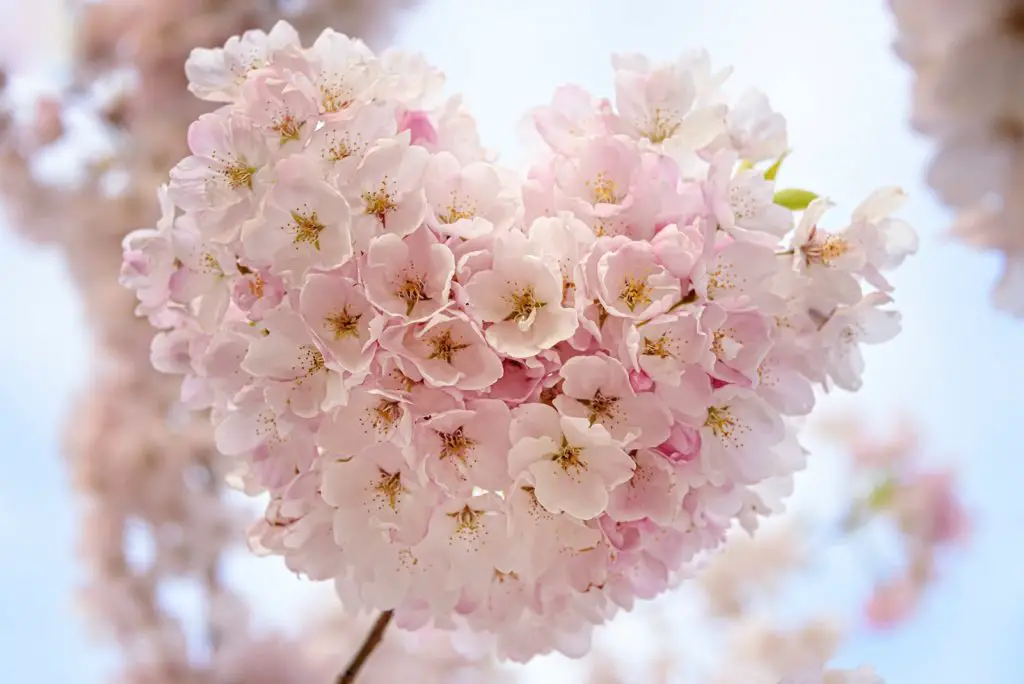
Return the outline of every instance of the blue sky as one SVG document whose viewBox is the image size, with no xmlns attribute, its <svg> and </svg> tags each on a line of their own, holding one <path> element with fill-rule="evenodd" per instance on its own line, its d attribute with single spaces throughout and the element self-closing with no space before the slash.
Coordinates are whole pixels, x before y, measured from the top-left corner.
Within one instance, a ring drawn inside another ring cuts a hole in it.
<svg viewBox="0 0 1024 684">
<path fill-rule="evenodd" d="M 1024 324 L 993 313 L 988 293 L 998 268 L 998 259 L 961 249 L 943 236 L 950 219 L 920 182 L 929 144 L 911 135 L 906 123 L 910 76 L 891 54 L 892 27 L 881 0 L 858 2 L 791 0 L 733 2 L 576 0 L 469 3 L 459 0 L 426 0 L 425 7 L 406 19 L 396 42 L 421 51 L 448 73 L 448 88 L 465 93 L 486 141 L 516 163 L 514 130 L 525 108 L 547 101 L 556 86 L 573 81 L 601 94 L 610 94 L 610 51 L 640 51 L 667 60 L 686 48 L 707 47 L 716 63 L 735 65 L 735 85 L 759 85 L 789 120 L 793 153 L 780 181 L 830 195 L 847 212 L 877 185 L 902 185 L 913 197 L 903 215 L 922 233 L 922 250 L 896 277 L 898 303 L 905 316 L 905 333 L 892 344 L 869 350 L 865 390 L 858 395 L 829 397 L 825 409 L 855 408 L 882 426 L 908 412 L 920 423 L 937 456 L 955 458 L 962 465 L 964 495 L 977 520 L 970 553 L 952 560 L 912 623 L 890 635 L 855 635 L 839 654 L 841 663 L 872 662 L 891 684 L 1011 683 L 1024 681 L 1024 585 L 1019 581 L 1024 498 L 1017 494 L 1024 477 L 1017 427 L 1022 415 Z M 0 437 L 7 455 L 0 485 L 0 540 L 10 560 L 0 566 L 0 658 L 13 681 L 95 683 L 103 667 L 70 606 L 78 571 L 74 563 L 75 506 L 58 451 L 61 421 L 69 409 L 69 396 L 88 377 L 89 337 L 58 256 L 1 232 L 0 243 L 0 300 L 13 305 L 0 345 L 5 365 L 0 377 Z M 236 574 L 253 587 L 283 576 L 251 562 L 237 567 Z M 292 590 L 277 592 L 274 612 L 283 614 L 294 597 Z"/>
</svg>

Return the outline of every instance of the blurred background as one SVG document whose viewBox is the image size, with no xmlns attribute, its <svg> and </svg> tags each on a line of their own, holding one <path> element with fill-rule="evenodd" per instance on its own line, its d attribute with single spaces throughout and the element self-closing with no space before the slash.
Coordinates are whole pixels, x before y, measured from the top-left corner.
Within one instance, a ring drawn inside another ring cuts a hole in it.
<svg viewBox="0 0 1024 684">
<path fill-rule="evenodd" d="M 548 102 L 557 85 L 576 82 L 599 96 L 611 95 L 610 52 L 643 52 L 655 60 L 672 59 L 685 49 L 707 48 L 715 66 L 734 65 L 732 92 L 756 84 L 787 119 L 792 153 L 782 174 L 783 183 L 830 196 L 844 215 L 877 186 L 900 185 L 912 198 L 902 214 L 922 234 L 921 249 L 895 276 L 897 305 L 904 315 L 904 332 L 895 342 L 868 351 L 864 390 L 855 396 L 836 394 L 823 399 L 820 413 L 831 416 L 849 411 L 865 416 L 869 428 L 884 432 L 907 420 L 918 424 L 926 451 L 938 462 L 954 462 L 961 472 L 961 494 L 974 522 L 969 547 L 940 567 L 938 580 L 911 619 L 889 632 L 854 628 L 837 657 L 839 665 L 870 663 L 892 684 L 1024 683 L 1024 584 L 1020 580 L 1024 469 L 1018 429 L 1022 419 L 1024 324 L 994 312 L 988 301 L 997 262 L 952 242 L 946 235 L 950 219 L 921 181 L 930 146 L 911 133 L 907 121 L 911 76 L 892 53 L 893 29 L 884 1 L 758 0 L 727 2 L 632 0 L 524 0 L 486 3 L 461 0 L 423 0 L 396 15 L 392 44 L 422 53 L 447 74 L 447 92 L 463 92 L 486 145 L 500 150 L 505 164 L 521 166 L 516 128 L 527 108 Z M 76 561 L 76 503 L 60 453 L 63 424 L 90 375 L 92 345 L 83 310 L 60 251 L 23 240 L 11 229 L 0 231 L 0 300 L 9 303 L 4 335 L 0 336 L 0 439 L 6 456 L 0 484 L 0 545 L 7 559 L 0 567 L 0 658 L 9 682 L 91 684 L 103 681 L 111 656 L 95 646 L 74 608 L 74 591 L 81 577 Z M 43 92 L 68 69 L 74 21 L 60 0 L 0 0 L 0 56 L 8 69 L 32 73 L 30 81 Z M 227 571 L 233 581 L 259 600 L 260 619 L 287 626 L 310 593 L 277 560 L 232 558 Z M 841 606 L 857 606 L 874 580 L 854 556 L 839 553 L 826 561 L 831 570 L 826 585 L 795 590 L 794 599 L 827 596 Z M 826 509 L 840 475 L 826 465 L 830 443 L 811 434 L 812 467 L 799 483 L 799 495 Z M 671 637 L 683 643 L 699 639 L 697 623 L 687 627 L 686 593 L 662 599 L 680 627 Z M 559 681 L 569 666 L 554 656 L 530 666 L 534 682 Z"/>
</svg>

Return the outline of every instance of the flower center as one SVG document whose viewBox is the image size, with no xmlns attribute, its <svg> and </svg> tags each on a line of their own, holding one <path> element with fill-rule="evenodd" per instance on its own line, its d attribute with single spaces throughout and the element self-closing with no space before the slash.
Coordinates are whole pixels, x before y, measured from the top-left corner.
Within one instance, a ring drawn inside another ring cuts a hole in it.
<svg viewBox="0 0 1024 684">
<path fill-rule="evenodd" d="M 649 305 L 652 301 L 649 296 L 652 289 L 645 281 L 632 278 L 626 278 L 619 295 L 619 300 L 625 303 L 632 313 L 639 306 Z"/>
<path fill-rule="evenodd" d="M 581 459 L 582 451 L 582 447 L 571 446 L 563 435 L 561 446 L 558 451 L 551 455 L 553 460 L 567 472 L 572 468 L 576 471 L 585 470 L 588 468 L 587 462 Z"/>
<path fill-rule="evenodd" d="M 438 220 L 443 223 L 449 225 L 455 223 L 460 220 L 473 218 L 476 214 L 475 209 L 471 204 L 464 204 L 459 202 L 456 194 L 453 190 L 450 203 L 443 213 L 438 213 Z"/>
<path fill-rule="evenodd" d="M 299 244 L 303 243 L 310 244 L 315 250 L 319 251 L 321 247 L 320 242 L 320 235 L 326 226 L 318 219 L 317 211 L 313 211 L 307 215 L 295 210 L 290 212 L 292 220 L 295 224 L 293 230 L 294 235 L 293 244 Z"/>
<path fill-rule="evenodd" d="M 334 335 L 335 342 L 336 341 L 349 337 L 358 337 L 358 323 L 362 316 L 362 314 L 351 315 L 349 311 L 347 304 L 340 312 L 330 315 L 325 318 L 325 323 Z"/>
<path fill-rule="evenodd" d="M 293 115 L 289 114 L 285 114 L 278 119 L 270 128 L 279 135 L 279 144 L 283 145 L 289 141 L 297 141 L 300 137 L 300 132 L 306 122 L 302 121 L 297 121 Z"/>
<path fill-rule="evenodd" d="M 438 431 L 437 432 L 442 444 L 441 450 L 438 457 L 443 460 L 454 458 L 465 464 L 468 453 L 478 442 L 466 436 L 464 430 L 464 426 L 461 426 L 452 432 L 447 433 Z"/>
<path fill-rule="evenodd" d="M 401 408 L 398 402 L 394 400 L 385 399 L 381 399 L 377 405 L 371 409 L 371 424 L 373 428 L 379 432 L 384 433 L 388 432 L 400 418 L 402 414 Z"/>
<path fill-rule="evenodd" d="M 656 108 L 649 124 L 641 133 L 650 140 L 653 144 L 660 144 L 675 134 L 681 125 L 674 113 L 666 113 L 660 108 Z"/>
<path fill-rule="evenodd" d="M 818 231 L 816 227 L 811 230 L 807 243 L 800 248 L 807 265 L 816 264 L 829 266 L 836 260 L 848 252 L 850 247 L 849 243 L 841 237 L 829 235 L 822 241 L 818 240 Z"/>
<path fill-rule="evenodd" d="M 479 519 L 482 511 L 472 509 L 467 505 L 460 510 L 453 513 L 448 513 L 447 516 L 454 519 L 458 523 L 454 534 L 460 534 L 464 533 L 471 535 L 477 532 L 480 524 Z"/>
<path fill-rule="evenodd" d="M 392 474 L 380 469 L 380 478 L 374 488 L 379 494 L 386 498 L 388 505 L 393 511 L 397 511 L 397 507 L 402 494 L 409 491 L 401 484 L 401 474 L 398 472 Z"/>
<path fill-rule="evenodd" d="M 248 281 L 247 285 L 250 292 L 256 298 L 260 299 L 264 296 L 265 286 L 265 281 L 259 273 L 256 273 L 252 279 Z"/>
<path fill-rule="evenodd" d="M 427 295 L 425 287 L 425 280 L 418 276 L 412 277 L 408 275 L 393 294 L 406 303 L 406 316 L 411 315 L 417 303 L 425 301 L 430 301 L 431 298 Z"/>
<path fill-rule="evenodd" d="M 597 174 L 593 181 L 587 183 L 591 191 L 591 197 L 594 204 L 618 204 L 622 198 L 617 194 L 617 187 L 614 181 L 603 172 Z"/>
<path fill-rule="evenodd" d="M 715 436 L 721 439 L 730 439 L 733 435 L 737 427 L 736 421 L 727 407 L 717 407 L 713 406 L 708 408 L 705 426 L 710 428 Z"/>
<path fill-rule="evenodd" d="M 228 184 L 231 189 L 236 190 L 245 187 L 252 190 L 252 178 L 258 168 L 249 166 L 242 158 L 226 166 L 222 173 Z"/>
<path fill-rule="evenodd" d="M 674 355 L 668 350 L 668 346 L 671 340 L 666 332 L 655 340 L 645 337 L 643 341 L 643 348 L 642 355 L 653 356 L 663 359 L 671 358 Z"/>
<path fill-rule="evenodd" d="M 381 181 L 379 189 L 373 192 L 367 191 L 362 194 L 362 198 L 365 204 L 365 214 L 374 216 L 380 221 L 382 225 L 386 225 L 386 220 L 387 214 L 397 209 L 397 205 L 388 189 L 388 181 L 386 177 Z"/>
<path fill-rule="evenodd" d="M 453 339 L 450 329 L 444 331 L 426 340 L 432 347 L 432 352 L 427 358 L 431 360 L 441 360 L 446 363 L 451 364 L 456 353 L 470 346 L 469 344 L 459 343 Z"/>
<path fill-rule="evenodd" d="M 344 109 L 350 106 L 352 101 L 349 93 L 349 89 L 337 84 L 322 84 L 319 88 L 321 96 L 321 105 L 325 113 L 335 113 Z"/>
<path fill-rule="evenodd" d="M 510 321 L 514 320 L 518 323 L 524 323 L 530 320 L 537 310 L 547 305 L 547 302 L 537 301 L 533 287 L 529 286 L 521 290 L 517 290 L 507 296 L 512 306 L 512 311 L 505 317 L 504 321 Z"/>
<path fill-rule="evenodd" d="M 610 419 L 614 417 L 619 397 L 606 396 L 598 389 L 591 399 L 579 399 L 578 402 L 588 409 L 588 419 L 591 425 L 602 419 Z"/>
<path fill-rule="evenodd" d="M 301 362 L 301 369 L 304 370 L 307 377 L 316 373 L 325 368 L 325 361 L 321 352 L 313 344 L 306 344 L 299 348 L 302 353 Z"/>
</svg>

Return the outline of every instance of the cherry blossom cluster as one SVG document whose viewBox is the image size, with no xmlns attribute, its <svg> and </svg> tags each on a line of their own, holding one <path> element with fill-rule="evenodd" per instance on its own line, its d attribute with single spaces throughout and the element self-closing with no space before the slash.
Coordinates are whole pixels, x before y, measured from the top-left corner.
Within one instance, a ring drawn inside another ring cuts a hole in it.
<svg viewBox="0 0 1024 684">
<path fill-rule="evenodd" d="M 776 191 L 774 179 L 787 146 L 785 121 L 755 92 L 728 106 L 718 91 L 728 72 L 714 72 L 702 52 L 659 66 L 638 55 L 615 56 L 615 103 L 567 86 L 529 117 L 545 146 L 524 181 L 492 163 L 460 98 L 441 98 L 442 76 L 418 56 L 389 51 L 377 57 L 361 42 L 327 29 L 307 48 L 284 22 L 229 39 L 222 49 L 195 49 L 185 65 L 193 94 L 223 106 L 193 122 L 187 137 L 192 154 L 176 165 L 160 195 L 164 215 L 155 227 L 126 237 L 121 281 L 138 293 L 138 312 L 160 329 L 151 352 L 157 369 L 183 375 L 182 399 L 191 409 L 212 409 L 217 448 L 238 462 L 233 481 L 250 494 L 270 493 L 266 515 L 250 531 L 250 544 L 314 580 L 333 580 L 344 603 L 354 609 L 394 611 L 399 627 L 434 626 L 494 635 L 501 657 L 523 661 L 542 651 L 585 654 L 592 627 L 686 577 L 697 555 L 717 548 L 734 522 L 753 530 L 759 516 L 778 509 L 805 457 L 789 419 L 812 411 L 815 386 L 857 390 L 864 365 L 859 345 L 886 342 L 900 329 L 884 273 L 917 247 L 912 229 L 891 216 L 904 197 L 897 188 L 880 189 L 855 209 L 850 224 L 833 231 L 819 225 L 832 203 L 803 190 Z"/>
<path fill-rule="evenodd" d="M 938 146 L 928 173 L 928 181 L 944 203 L 956 211 L 955 233 L 965 242 L 977 248 L 1002 252 L 1005 257 L 1002 275 L 992 294 L 996 307 L 1018 316 L 1024 316 L 1024 113 L 1021 76 L 1024 71 L 1024 5 L 1018 0 L 889 0 L 900 31 L 896 52 L 915 70 L 912 94 L 913 126 L 935 140 Z"/>
</svg>

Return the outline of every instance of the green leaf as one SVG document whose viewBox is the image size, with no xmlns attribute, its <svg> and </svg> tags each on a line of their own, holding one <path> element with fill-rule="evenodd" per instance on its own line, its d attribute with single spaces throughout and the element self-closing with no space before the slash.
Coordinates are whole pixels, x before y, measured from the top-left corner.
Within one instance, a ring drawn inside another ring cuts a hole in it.
<svg viewBox="0 0 1024 684">
<path fill-rule="evenodd" d="M 801 211 L 807 208 L 812 201 L 816 199 L 818 195 L 808 190 L 796 189 L 784 189 L 775 193 L 773 200 L 775 204 L 782 206 L 793 211 Z"/>
<path fill-rule="evenodd" d="M 783 162 L 790 154 L 791 150 L 787 150 L 765 171 L 764 176 L 765 180 L 774 181 Z"/>
</svg>

